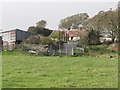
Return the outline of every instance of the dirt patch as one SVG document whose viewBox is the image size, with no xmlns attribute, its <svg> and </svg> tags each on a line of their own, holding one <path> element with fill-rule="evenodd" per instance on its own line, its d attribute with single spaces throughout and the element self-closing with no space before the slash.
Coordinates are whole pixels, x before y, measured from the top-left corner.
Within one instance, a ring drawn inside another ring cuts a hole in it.
<svg viewBox="0 0 120 90">
<path fill-rule="evenodd" d="M 113 44 L 111 45 L 107 48 L 108 50 L 118 52 L 118 48 L 117 44 Z"/>
</svg>

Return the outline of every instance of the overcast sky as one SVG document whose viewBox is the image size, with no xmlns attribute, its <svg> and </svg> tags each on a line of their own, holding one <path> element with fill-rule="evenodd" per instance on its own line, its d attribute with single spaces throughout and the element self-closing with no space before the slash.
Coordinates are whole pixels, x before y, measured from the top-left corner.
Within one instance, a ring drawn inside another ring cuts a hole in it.
<svg viewBox="0 0 120 90">
<path fill-rule="evenodd" d="M 92 17 L 98 13 L 99 11 L 104 10 L 109 10 L 111 7 L 113 10 L 117 8 L 117 2 L 5 2 L 3 3 L 2 4 L 2 14 L 1 12 L 2 18 L 2 24 L 1 28 L 4 30 L 9 30 L 18 28 L 19 29 L 27 30 L 29 26 L 33 26 L 40 20 L 46 20 L 48 24 L 47 23 L 47 27 L 54 30 L 58 29 L 58 25 L 61 19 L 66 18 L 68 16 L 69 16 L 80 13 L 88 13 L 89 16 Z"/>
</svg>

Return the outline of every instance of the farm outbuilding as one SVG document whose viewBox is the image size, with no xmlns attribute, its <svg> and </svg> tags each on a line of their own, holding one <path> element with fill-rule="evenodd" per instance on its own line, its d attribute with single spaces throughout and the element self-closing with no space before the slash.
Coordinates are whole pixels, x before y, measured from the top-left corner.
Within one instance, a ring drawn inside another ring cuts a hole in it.
<svg viewBox="0 0 120 90">
<path fill-rule="evenodd" d="M 52 34 L 53 33 L 60 33 L 60 35 L 63 34 L 59 32 L 61 31 L 62 32 L 63 31 L 64 32 L 63 37 L 65 38 L 63 39 L 68 38 L 68 41 L 76 41 L 80 40 L 80 37 L 84 35 L 85 30 L 81 28 L 82 29 L 78 29 L 66 30 L 53 30 Z M 53 39 L 57 41 L 57 38 L 53 38 Z"/>
<path fill-rule="evenodd" d="M 2 32 L 3 48 L 3 49 L 7 50 L 6 49 L 10 50 L 14 49 L 17 44 L 19 44 L 24 40 L 33 35 L 36 35 L 33 33 L 29 32 L 18 29 L 14 29 L 16 30 L 11 30 Z"/>
</svg>

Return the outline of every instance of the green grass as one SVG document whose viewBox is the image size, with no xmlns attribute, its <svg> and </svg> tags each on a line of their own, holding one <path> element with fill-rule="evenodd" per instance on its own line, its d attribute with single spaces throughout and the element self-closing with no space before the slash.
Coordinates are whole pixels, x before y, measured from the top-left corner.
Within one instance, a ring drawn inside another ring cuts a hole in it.
<svg viewBox="0 0 120 90">
<path fill-rule="evenodd" d="M 116 59 L 103 58 L 89 57 L 48 57 L 42 56 L 14 55 L 3 55 L 3 78 L 2 87 L 5 88 L 117 88 L 118 86 L 118 60 Z"/>
<path fill-rule="evenodd" d="M 109 45 L 102 44 L 100 45 L 89 45 L 89 47 L 88 52 L 85 52 L 84 55 L 92 56 L 105 57 L 113 56 L 118 57 L 118 53 L 117 52 L 108 50 L 107 48 L 111 46 Z"/>
</svg>

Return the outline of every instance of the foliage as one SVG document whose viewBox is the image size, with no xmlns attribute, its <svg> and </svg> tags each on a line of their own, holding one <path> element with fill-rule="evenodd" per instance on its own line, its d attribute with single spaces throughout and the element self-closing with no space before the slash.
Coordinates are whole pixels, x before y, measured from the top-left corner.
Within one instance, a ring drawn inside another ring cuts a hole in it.
<svg viewBox="0 0 120 90">
<path fill-rule="evenodd" d="M 38 55 L 41 56 L 49 56 L 49 53 L 45 51 L 41 51 L 43 52 L 39 52 Z"/>
<path fill-rule="evenodd" d="M 42 34 L 44 36 L 49 36 L 52 32 L 53 31 L 46 28 L 39 28 L 38 32 L 39 30 L 38 34 Z"/>
<path fill-rule="evenodd" d="M 99 38 L 100 38 L 103 25 L 101 23 L 102 18 L 101 14 L 103 13 L 98 13 L 98 14 L 91 18 L 87 20 L 85 20 L 87 21 L 83 23 L 85 24 L 83 24 L 85 28 L 88 32 L 88 44 L 99 44 L 100 43 Z"/>
<path fill-rule="evenodd" d="M 107 45 L 109 45 L 113 43 L 112 41 L 104 41 L 103 43 Z"/>
<path fill-rule="evenodd" d="M 83 31 L 83 33 L 80 33 L 80 44 L 87 45 L 88 45 L 88 31 L 84 30 L 86 31 Z M 81 36 L 81 34 L 82 34 L 82 35 Z"/>
<path fill-rule="evenodd" d="M 44 37 L 40 39 L 40 43 L 44 45 L 48 45 L 53 44 L 53 42 L 51 38 L 49 37 Z"/>
<path fill-rule="evenodd" d="M 38 22 L 37 21 L 36 26 L 31 26 L 28 28 L 28 32 L 33 32 L 31 33 L 39 34 L 45 36 L 49 36 L 52 32 L 52 30 L 45 28 L 47 22 L 44 20 L 42 20 Z"/>
<path fill-rule="evenodd" d="M 40 21 L 36 23 L 36 27 L 42 28 L 41 27 L 45 28 L 47 24 L 48 23 L 44 20 L 40 20 Z"/>
<path fill-rule="evenodd" d="M 59 39 L 59 32 L 54 32 L 50 34 L 50 37 L 55 39 L 55 38 Z"/>
<path fill-rule="evenodd" d="M 105 45 L 101 46 L 103 45 L 90 45 L 89 48 L 89 50 L 93 51 L 95 54 L 97 52 L 101 54 L 108 53 L 110 53 L 109 49 L 108 51 L 107 48 L 109 46 Z"/>
<path fill-rule="evenodd" d="M 40 43 L 39 39 L 43 36 L 37 35 L 33 36 L 32 36 L 22 42 L 22 43 L 27 44 L 39 44 Z"/>
<path fill-rule="evenodd" d="M 28 29 L 28 32 L 35 33 L 33 34 L 38 34 L 39 32 L 39 28 L 38 28 L 34 26 L 30 26 Z"/>
<path fill-rule="evenodd" d="M 102 44 L 100 45 L 89 45 L 88 53 L 87 51 L 88 56 L 95 56 L 96 58 L 96 56 L 100 57 L 104 56 L 105 57 L 113 56 L 117 57 L 117 54 L 119 53 L 111 51 L 108 49 L 109 45 Z M 86 55 L 86 54 L 85 53 L 85 55 Z"/>
<path fill-rule="evenodd" d="M 97 35 L 96 31 L 94 31 L 93 29 L 88 31 L 87 30 L 83 32 L 81 36 L 80 37 L 80 43 L 84 45 L 95 45 L 100 44 L 100 40 L 98 34 Z"/>
<path fill-rule="evenodd" d="M 61 40 L 59 41 L 65 41 L 65 32 L 63 31 L 59 31 L 57 32 L 52 32 L 50 36 L 50 38 L 52 38 L 57 41 Z"/>
<path fill-rule="evenodd" d="M 92 28 L 95 32 L 96 30 L 96 36 L 97 34 L 100 38 L 100 36 L 106 37 L 105 36 L 113 38 L 112 39 L 112 41 L 114 41 L 117 35 L 117 31 L 118 21 L 118 17 L 117 10 L 114 11 L 110 10 L 105 12 L 104 11 L 100 11 L 98 14 L 91 18 L 85 21 L 83 25 L 87 30 L 92 30 L 89 28 Z"/>
<path fill-rule="evenodd" d="M 22 55 L 22 53 L 18 50 L 10 50 L 6 51 L 2 51 L 2 55 Z"/>
<path fill-rule="evenodd" d="M 88 44 L 91 45 L 95 45 L 100 44 L 99 36 L 93 29 L 89 31 L 88 36 Z"/>
<path fill-rule="evenodd" d="M 117 31 L 118 21 L 118 15 L 117 10 L 114 11 L 109 11 L 105 12 L 103 17 L 104 21 L 102 21 L 103 24 L 105 28 L 104 30 L 106 30 L 107 29 L 109 34 L 112 39 L 113 43 L 117 35 Z"/>
<path fill-rule="evenodd" d="M 49 36 L 52 32 L 52 30 L 46 28 L 40 27 L 36 27 L 32 26 L 28 28 L 28 32 L 33 32 L 31 33 L 39 34 L 45 36 Z"/>
<path fill-rule="evenodd" d="M 84 52 L 79 50 L 75 50 L 74 52 L 74 56 L 80 56 L 84 55 Z"/>
<path fill-rule="evenodd" d="M 79 28 L 79 25 L 82 25 L 83 22 L 89 18 L 87 17 L 89 17 L 87 13 L 81 13 L 79 14 L 73 15 L 61 20 L 59 26 L 59 28 L 64 29 L 75 29 Z"/>
</svg>

